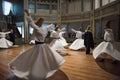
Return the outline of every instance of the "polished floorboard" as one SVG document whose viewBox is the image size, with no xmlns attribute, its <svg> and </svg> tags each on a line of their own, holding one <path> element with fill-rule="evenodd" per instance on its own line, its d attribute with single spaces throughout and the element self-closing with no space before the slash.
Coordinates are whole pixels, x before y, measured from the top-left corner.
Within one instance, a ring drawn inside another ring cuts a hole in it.
<svg viewBox="0 0 120 80">
<path fill-rule="evenodd" d="M 99 58 L 95 60 L 92 56 L 92 54 L 86 55 L 84 50 L 73 51 L 68 49 L 64 50 L 66 51 L 62 51 L 65 52 L 69 53 L 69 55 L 63 56 L 66 61 L 63 66 L 61 66 L 59 70 L 51 77 L 46 80 L 115 80 L 115 79 L 120 77 L 120 62 L 119 62 L 116 64 L 111 64 L 112 60 L 109 58 L 104 61 L 106 62 L 98 62 Z M 0 80 L 23 80 L 21 79 L 20 79 L 14 76 L 11 71 L 10 71 L 8 67 L 8 63 L 19 54 L 23 52 L 32 47 L 33 46 L 27 45 L 21 45 L 17 47 L 13 47 L 8 49 L 0 49 Z M 116 79 L 119 80 L 120 80 L 120 79 Z"/>
</svg>

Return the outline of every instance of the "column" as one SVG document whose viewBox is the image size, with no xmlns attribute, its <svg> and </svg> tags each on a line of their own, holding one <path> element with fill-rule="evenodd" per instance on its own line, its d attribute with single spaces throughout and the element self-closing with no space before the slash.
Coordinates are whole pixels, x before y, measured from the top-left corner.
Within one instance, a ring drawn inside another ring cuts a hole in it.
<svg viewBox="0 0 120 80">
<path fill-rule="evenodd" d="M 85 11 L 83 9 L 83 0 L 81 0 L 81 12 Z"/>
<path fill-rule="evenodd" d="M 35 0 L 35 11 L 34 9 L 36 15 L 37 13 L 37 0 Z"/>
<path fill-rule="evenodd" d="M 24 42 L 27 43 L 29 42 L 29 35 L 28 30 L 28 26 L 26 18 L 27 15 L 24 13 Z M 24 0 L 24 9 L 28 9 L 28 0 Z"/>
<path fill-rule="evenodd" d="M 119 14 L 118 17 L 118 23 L 119 31 L 117 32 L 119 32 L 118 36 L 118 40 L 120 43 L 120 35 L 119 37 L 120 33 L 120 2 L 119 0 L 118 5 Z"/>
<path fill-rule="evenodd" d="M 49 14 L 52 14 L 52 1 L 50 1 L 49 8 Z"/>
<path fill-rule="evenodd" d="M 100 25 L 102 31 L 102 8 L 99 9 L 99 13 Z M 100 7 L 102 7 L 102 0 L 100 0 Z M 101 32 L 102 33 L 101 35 L 103 38 L 103 33 Z"/>
<path fill-rule="evenodd" d="M 96 37 L 94 36 L 95 32 L 95 22 L 94 15 L 95 5 L 95 1 L 93 0 L 91 0 L 91 24 L 93 31 L 92 31 L 93 33 L 93 37 Z"/>
<path fill-rule="evenodd" d="M 58 0 L 58 24 L 61 25 L 61 0 Z"/>
</svg>

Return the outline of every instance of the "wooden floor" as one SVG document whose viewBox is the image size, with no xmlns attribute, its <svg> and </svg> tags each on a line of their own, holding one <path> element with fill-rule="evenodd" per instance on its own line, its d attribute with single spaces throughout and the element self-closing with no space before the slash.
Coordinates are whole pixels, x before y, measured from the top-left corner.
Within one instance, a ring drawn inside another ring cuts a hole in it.
<svg viewBox="0 0 120 80">
<path fill-rule="evenodd" d="M 82 51 L 77 51 L 65 50 L 67 51 L 63 51 L 68 53 L 71 55 L 65 56 L 64 57 L 66 61 L 63 66 L 60 67 L 60 71 L 59 69 L 55 74 L 56 75 L 54 75 L 48 79 L 46 80 L 114 80 L 115 78 L 119 78 L 120 76 L 120 62 L 117 64 L 111 64 L 111 60 L 109 59 L 108 59 L 104 62 L 99 62 L 98 60 L 94 60 L 92 56 L 93 55 L 86 55 L 84 50 Z M 10 72 L 10 70 L 8 68 L 8 63 L 20 53 L 21 53 L 33 46 L 26 45 L 22 45 L 18 47 L 14 47 L 9 49 L 0 49 L 0 80 L 7 80 L 5 79 L 12 80 L 22 80 L 17 78 Z"/>
</svg>

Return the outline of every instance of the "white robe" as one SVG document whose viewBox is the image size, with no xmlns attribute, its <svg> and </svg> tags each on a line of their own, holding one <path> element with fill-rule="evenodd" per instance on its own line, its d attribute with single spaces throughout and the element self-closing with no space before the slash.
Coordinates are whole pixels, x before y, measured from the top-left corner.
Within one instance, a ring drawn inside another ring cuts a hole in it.
<svg viewBox="0 0 120 80">
<path fill-rule="evenodd" d="M 54 38 L 53 39 L 50 44 L 51 49 L 56 50 L 65 50 L 65 49 L 61 41 L 60 34 L 62 31 L 62 30 L 58 31 L 52 31 L 50 37 Z"/>
<path fill-rule="evenodd" d="M 12 33 L 10 32 L 0 32 L 0 38 L 1 36 L 0 41 L 0 48 L 8 48 L 12 46 L 13 44 L 13 43 L 5 38 L 6 36 L 6 34 Z"/>
<path fill-rule="evenodd" d="M 65 61 L 64 58 L 55 51 L 50 48 L 47 44 L 43 43 L 44 44 L 38 44 L 33 47 L 30 49 L 20 54 L 14 59 L 9 63 L 10 70 L 14 73 L 17 77 L 22 78 L 29 80 L 43 80 L 53 75 L 58 69 Z M 46 28 L 39 27 L 33 22 L 32 18 L 28 16 L 27 18 L 30 25 L 35 29 L 34 38 L 35 40 L 40 42 L 44 42 L 48 29 L 54 24 L 52 24 Z"/>
<path fill-rule="evenodd" d="M 94 50 L 93 52 L 93 56 L 95 59 L 100 55 L 105 53 L 109 55 L 118 60 L 120 60 L 120 52 L 119 51 L 115 49 L 114 40 L 113 32 L 112 29 L 108 29 L 105 31 L 104 38 L 105 41 L 101 42 Z"/>
<path fill-rule="evenodd" d="M 60 32 L 59 34 L 60 38 L 60 42 L 61 42 L 63 46 L 67 46 L 68 44 L 64 37 L 63 38 L 63 34 L 66 32 Z"/>
<path fill-rule="evenodd" d="M 37 40 L 36 34 L 37 30 L 35 29 L 33 29 L 33 32 L 31 36 L 31 40 L 30 40 L 29 44 L 35 44 L 35 40 Z M 51 24 L 47 26 L 46 27 L 47 32 L 48 31 L 52 31 L 52 28 L 56 27 L 52 24 Z"/>
<path fill-rule="evenodd" d="M 77 50 L 85 48 L 84 44 L 84 40 L 82 38 L 82 34 L 84 34 L 80 31 L 77 31 L 73 29 L 71 30 L 76 33 L 76 37 L 77 39 L 71 44 L 69 48 L 73 50 Z"/>
</svg>

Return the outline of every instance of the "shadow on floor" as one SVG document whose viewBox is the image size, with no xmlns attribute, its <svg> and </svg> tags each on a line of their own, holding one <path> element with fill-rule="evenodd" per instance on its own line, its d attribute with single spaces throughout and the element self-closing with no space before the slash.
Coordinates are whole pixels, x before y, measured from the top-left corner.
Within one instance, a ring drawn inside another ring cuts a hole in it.
<svg viewBox="0 0 120 80">
<path fill-rule="evenodd" d="M 116 64 L 112 64 L 112 61 L 114 60 L 110 59 L 105 59 L 105 61 L 103 62 L 98 61 L 101 59 L 99 57 L 98 59 L 97 57 L 96 62 L 101 68 L 110 73 L 115 75 L 120 76 L 120 62 L 119 60 Z M 115 80 L 116 80 L 116 79 L 115 78 Z M 118 80 L 118 79 L 117 78 L 117 80 Z M 119 80 L 120 80 L 120 79 L 119 78 Z"/>
<path fill-rule="evenodd" d="M 55 74 L 47 79 L 45 80 L 69 80 L 67 76 L 63 71 L 59 70 L 55 73 Z M 6 80 L 25 80 L 23 79 L 17 78 L 17 77 L 13 75 L 11 76 Z"/>
<path fill-rule="evenodd" d="M 116 79 L 111 79 L 114 80 L 120 80 L 120 78 L 114 78 Z"/>
</svg>

